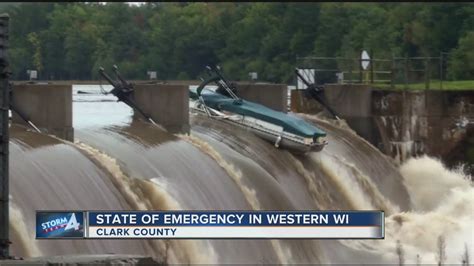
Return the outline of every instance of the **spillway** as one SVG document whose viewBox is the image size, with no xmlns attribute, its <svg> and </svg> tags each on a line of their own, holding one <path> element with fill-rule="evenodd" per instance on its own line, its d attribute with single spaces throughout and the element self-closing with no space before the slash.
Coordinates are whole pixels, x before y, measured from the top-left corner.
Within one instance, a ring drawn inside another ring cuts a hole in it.
<svg viewBox="0 0 474 266">
<path fill-rule="evenodd" d="M 75 142 L 67 142 L 45 134 L 39 134 L 17 125 L 11 127 L 10 151 L 12 251 L 13 255 L 27 257 L 72 254 L 89 254 L 120 253 L 149 255 L 170 263 L 369 263 L 397 263 L 397 240 L 404 248 L 405 262 L 436 262 L 436 240 L 441 234 L 445 237 L 448 250 L 448 261 L 458 262 L 465 246 L 473 257 L 473 239 L 465 236 L 472 231 L 474 192 L 470 183 L 462 172 L 444 168 L 439 161 L 426 157 L 412 159 L 399 168 L 391 160 L 342 124 L 307 115 L 299 115 L 310 122 L 316 124 L 328 133 L 329 145 L 320 153 L 298 155 L 279 149 L 243 129 L 219 122 L 200 115 L 191 115 L 191 131 L 189 135 L 173 135 L 147 123 L 129 119 L 130 111 L 114 102 L 83 95 L 75 97 Z M 34 240 L 35 210 L 66 210 L 70 209 L 85 210 L 368 210 L 384 210 L 386 214 L 386 240 L 135 240 Z M 120 109 L 125 119 L 119 118 L 112 108 Z M 110 114 L 108 123 L 97 117 Z"/>
</svg>

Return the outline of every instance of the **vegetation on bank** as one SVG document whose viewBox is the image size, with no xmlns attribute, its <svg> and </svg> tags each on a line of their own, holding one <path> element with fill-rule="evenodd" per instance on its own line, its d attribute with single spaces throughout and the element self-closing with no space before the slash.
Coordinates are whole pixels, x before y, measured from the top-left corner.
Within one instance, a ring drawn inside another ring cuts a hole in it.
<svg viewBox="0 0 474 266">
<path fill-rule="evenodd" d="M 469 80 L 449 81 L 431 80 L 429 86 L 429 90 L 474 90 L 474 80 Z M 393 87 L 389 84 L 374 84 L 374 88 L 375 87 L 383 89 L 408 90 L 426 90 L 426 83 L 412 83 L 410 84 L 395 84 Z"/>
<path fill-rule="evenodd" d="M 10 3 L 0 4 L 1 11 L 9 13 L 11 18 L 10 37 L 10 54 L 13 79 L 27 79 L 27 69 L 37 69 L 41 79 L 97 79 L 97 68 L 102 65 L 108 67 L 114 64 L 119 65 L 123 74 L 129 79 L 146 79 L 148 70 L 157 71 L 158 79 L 196 79 L 204 74 L 204 65 L 219 63 L 233 79 L 248 79 L 248 72 L 258 72 L 259 79 L 276 82 L 292 82 L 294 77 L 292 70 L 295 66 L 297 56 L 327 56 L 358 57 L 362 49 L 373 51 L 377 58 L 436 56 L 442 52 L 450 55 L 446 70 L 448 79 L 474 79 L 474 5 L 459 3 L 275 3 L 149 3 L 139 6 L 130 6 L 124 3 Z"/>
</svg>

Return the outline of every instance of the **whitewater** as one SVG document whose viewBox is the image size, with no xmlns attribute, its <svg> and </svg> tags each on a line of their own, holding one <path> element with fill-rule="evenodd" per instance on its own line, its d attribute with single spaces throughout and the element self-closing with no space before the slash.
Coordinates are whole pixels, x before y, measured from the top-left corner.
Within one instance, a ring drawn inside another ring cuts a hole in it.
<svg viewBox="0 0 474 266">
<path fill-rule="evenodd" d="M 301 115 L 305 120 L 316 124 L 327 132 L 329 144 L 322 152 L 305 155 L 298 155 L 279 149 L 246 131 L 197 115 L 190 117 L 191 134 L 174 135 L 146 123 L 130 119 L 130 110 L 116 102 L 98 101 L 94 98 L 89 101 L 76 101 L 74 106 L 76 142 L 67 142 L 48 135 L 39 134 L 17 125 L 11 127 L 10 153 L 12 253 L 16 256 L 28 257 L 73 254 L 99 254 L 107 253 L 148 255 L 168 263 L 264 264 L 268 263 L 397 264 L 427 263 L 460 264 L 474 256 L 474 195 L 472 178 L 459 169 L 447 169 L 439 160 L 425 156 L 409 159 L 400 166 L 342 124 L 307 115 Z M 347 210 L 383 210 L 386 214 L 384 240 L 186 240 L 51 240 L 45 241 L 35 240 L 35 210 L 59 210 Z M 125 119 L 119 118 L 118 111 Z"/>
</svg>

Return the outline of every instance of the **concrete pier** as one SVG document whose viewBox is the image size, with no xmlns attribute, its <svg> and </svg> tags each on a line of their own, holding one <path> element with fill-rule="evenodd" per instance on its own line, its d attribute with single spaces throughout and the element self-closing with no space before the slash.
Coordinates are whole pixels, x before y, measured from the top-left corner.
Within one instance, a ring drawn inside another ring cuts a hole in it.
<svg viewBox="0 0 474 266">
<path fill-rule="evenodd" d="M 288 105 L 287 102 L 287 84 L 254 83 L 246 82 L 236 82 L 237 88 L 238 96 L 246 100 L 254 102 L 261 104 L 278 111 L 287 112 Z"/>
<path fill-rule="evenodd" d="M 72 85 L 42 84 L 25 84 L 17 84 L 13 85 L 12 103 L 17 109 L 37 126 L 42 132 L 54 135 L 58 137 L 72 142 L 74 138 L 74 132 L 72 122 Z M 12 118 L 13 122 L 29 126 L 19 115 L 12 111 Z"/>
<path fill-rule="evenodd" d="M 329 104 L 339 116 L 344 117 L 351 128 L 367 139 L 376 141 L 379 137 L 377 132 L 373 130 L 374 126 L 374 122 L 372 118 L 372 89 L 366 85 L 340 85 L 334 84 L 334 85 L 325 85 L 325 95 Z"/>
<path fill-rule="evenodd" d="M 189 86 L 193 85 L 197 86 L 200 83 L 190 84 L 184 81 L 182 82 L 176 82 L 172 84 L 159 82 L 152 83 L 148 82 L 138 83 L 134 83 L 134 98 L 139 107 L 156 122 L 163 126 L 169 131 L 173 133 L 181 132 L 179 133 L 189 132 Z M 259 103 L 276 110 L 286 112 L 287 110 L 287 85 L 281 84 L 275 84 L 240 82 L 236 82 L 239 97 L 251 101 Z M 135 113 L 135 117 L 141 117 L 141 114 Z"/>
<path fill-rule="evenodd" d="M 373 130 L 374 126 L 374 122 L 372 119 L 372 89 L 366 85 L 335 85 L 330 84 L 325 86 L 325 96 L 330 107 L 342 118 L 346 120 L 350 127 L 356 131 L 360 135 L 372 142 L 375 143 L 378 138 L 378 134 Z M 304 98 L 303 90 L 293 90 L 291 93 L 291 109 L 293 112 L 308 113 L 317 113 L 325 109 L 316 100 Z"/>
<path fill-rule="evenodd" d="M 189 123 L 189 90 L 187 85 L 165 84 L 134 84 L 134 98 L 139 107 L 157 123 L 165 127 L 169 131 L 173 133 L 182 132 L 180 133 L 188 132 L 190 128 Z M 135 113 L 135 116 L 142 116 L 139 114 Z"/>
</svg>

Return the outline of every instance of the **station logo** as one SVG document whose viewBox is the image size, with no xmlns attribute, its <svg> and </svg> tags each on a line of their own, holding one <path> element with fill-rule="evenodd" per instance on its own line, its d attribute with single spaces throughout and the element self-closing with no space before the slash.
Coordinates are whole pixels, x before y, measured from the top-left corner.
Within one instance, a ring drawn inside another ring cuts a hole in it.
<svg viewBox="0 0 474 266">
<path fill-rule="evenodd" d="M 84 216 L 83 212 L 36 212 L 36 238 L 84 238 Z"/>
</svg>

